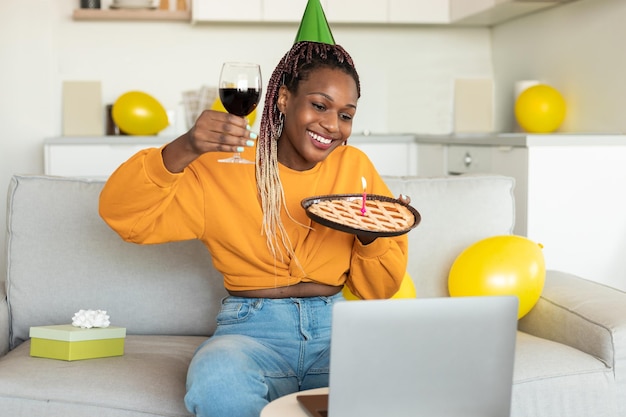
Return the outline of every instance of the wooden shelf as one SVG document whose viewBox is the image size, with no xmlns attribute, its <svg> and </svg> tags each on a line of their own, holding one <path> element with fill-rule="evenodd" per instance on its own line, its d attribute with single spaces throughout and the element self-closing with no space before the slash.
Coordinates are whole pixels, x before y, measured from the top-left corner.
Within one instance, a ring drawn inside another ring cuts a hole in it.
<svg viewBox="0 0 626 417">
<path fill-rule="evenodd" d="M 180 21 L 191 22 L 191 11 L 173 11 L 154 9 L 75 9 L 72 16 L 74 20 L 133 20 L 156 21 Z"/>
</svg>

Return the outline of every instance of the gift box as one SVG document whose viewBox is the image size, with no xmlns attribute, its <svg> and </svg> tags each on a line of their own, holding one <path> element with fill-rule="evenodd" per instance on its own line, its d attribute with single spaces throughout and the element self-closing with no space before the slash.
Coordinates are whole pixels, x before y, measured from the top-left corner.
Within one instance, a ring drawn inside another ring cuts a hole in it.
<svg viewBox="0 0 626 417">
<path fill-rule="evenodd" d="M 122 356 L 124 352 L 124 343 L 127 330 L 123 327 L 111 326 L 104 328 L 82 328 L 67 324 L 69 325 L 55 325 L 31 327 L 30 332 L 31 341 L 30 356 L 70 361 L 115 356 Z"/>
</svg>

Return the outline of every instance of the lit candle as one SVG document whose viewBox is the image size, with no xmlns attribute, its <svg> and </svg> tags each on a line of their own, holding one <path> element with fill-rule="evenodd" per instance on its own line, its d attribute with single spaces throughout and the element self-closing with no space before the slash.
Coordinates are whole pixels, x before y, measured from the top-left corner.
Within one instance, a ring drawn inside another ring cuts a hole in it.
<svg viewBox="0 0 626 417">
<path fill-rule="evenodd" d="M 365 178 L 363 176 L 362 179 L 362 188 L 363 186 L 362 201 L 361 214 L 364 216 L 366 212 L 366 191 L 367 183 Z"/>
</svg>

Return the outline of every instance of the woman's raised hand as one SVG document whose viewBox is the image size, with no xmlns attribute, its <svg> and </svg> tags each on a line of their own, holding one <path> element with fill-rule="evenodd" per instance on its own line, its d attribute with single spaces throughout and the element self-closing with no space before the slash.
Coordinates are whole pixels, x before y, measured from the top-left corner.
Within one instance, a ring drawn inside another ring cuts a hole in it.
<svg viewBox="0 0 626 417">
<path fill-rule="evenodd" d="M 198 118 L 192 128 L 187 132 L 166 146 L 162 153 L 165 166 L 170 172 L 180 172 L 190 163 L 201 155 L 207 152 L 242 152 L 245 147 L 254 147 L 257 135 L 249 129 L 245 118 L 214 110 L 204 110 Z"/>
<path fill-rule="evenodd" d="M 200 155 L 206 152 L 233 152 L 242 151 L 242 148 L 248 146 L 254 146 L 254 141 L 257 137 L 256 134 L 250 131 L 245 118 L 222 112 L 213 110 L 206 110 L 201 113 L 194 125 L 188 133 L 188 140 L 190 145 L 195 152 Z"/>
</svg>

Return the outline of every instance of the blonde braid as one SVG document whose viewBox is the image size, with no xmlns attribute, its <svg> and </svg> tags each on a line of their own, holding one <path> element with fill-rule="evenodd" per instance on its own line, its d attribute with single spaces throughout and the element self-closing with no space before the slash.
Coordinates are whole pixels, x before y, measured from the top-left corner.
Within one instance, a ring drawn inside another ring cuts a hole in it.
<svg viewBox="0 0 626 417">
<path fill-rule="evenodd" d="M 256 150 L 256 176 L 258 193 L 261 203 L 263 215 L 262 232 L 267 236 L 267 245 L 274 258 L 280 253 L 282 258 L 282 254 L 277 247 L 280 234 L 280 240 L 287 249 L 289 254 L 293 256 L 292 244 L 285 245 L 285 241 L 288 237 L 280 216 L 283 196 L 282 185 L 279 174 L 277 155 L 277 144 L 282 126 L 279 112 L 276 105 L 280 84 L 280 79 L 288 53 L 278 65 L 269 80 L 262 117 L 259 137 Z"/>
</svg>

